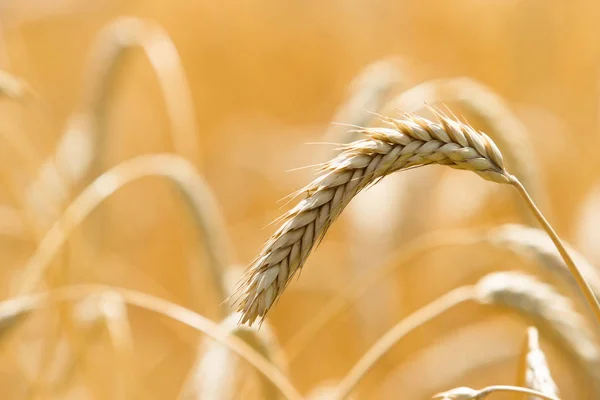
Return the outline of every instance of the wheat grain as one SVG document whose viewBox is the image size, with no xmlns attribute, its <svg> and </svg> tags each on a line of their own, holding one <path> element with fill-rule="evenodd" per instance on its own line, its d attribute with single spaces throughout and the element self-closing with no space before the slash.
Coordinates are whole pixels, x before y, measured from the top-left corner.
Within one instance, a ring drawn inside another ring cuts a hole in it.
<svg viewBox="0 0 600 400">
<path fill-rule="evenodd" d="M 320 176 L 301 191 L 307 196 L 283 217 L 285 222 L 266 244 L 242 281 L 239 308 L 243 313 L 242 321 L 251 323 L 265 314 L 280 295 L 290 280 L 303 265 L 314 246 L 324 235 L 329 227 L 352 198 L 361 190 L 393 172 L 423 165 L 439 164 L 473 171 L 485 179 L 500 183 L 510 183 L 510 177 L 505 170 L 501 154 L 492 141 L 484 134 L 476 131 L 469 126 L 440 115 L 440 123 L 435 123 L 416 116 L 409 115 L 404 119 L 386 119 L 394 128 L 364 128 L 366 139 L 352 143 L 344 148 L 343 152 L 322 167 Z"/>
<path fill-rule="evenodd" d="M 539 340 L 539 333 L 536 327 L 528 327 L 527 330 L 524 356 L 525 360 L 524 376 L 525 386 L 531 389 L 537 390 L 548 395 L 559 397 L 558 388 L 552 376 L 544 353 L 540 347 Z M 536 397 L 530 397 L 529 400 L 536 400 Z"/>
</svg>

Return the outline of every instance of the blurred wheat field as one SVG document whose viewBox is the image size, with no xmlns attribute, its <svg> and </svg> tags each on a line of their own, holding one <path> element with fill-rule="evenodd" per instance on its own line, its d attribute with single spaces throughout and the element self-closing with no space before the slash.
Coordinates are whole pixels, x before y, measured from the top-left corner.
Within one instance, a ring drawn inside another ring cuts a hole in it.
<svg viewBox="0 0 600 400">
<path fill-rule="evenodd" d="M 524 378 L 551 375 L 561 399 L 593 399 L 599 397 L 598 327 L 576 288 L 553 271 L 563 261 L 525 230 L 508 244 L 497 229 L 513 224 L 538 227 L 512 189 L 480 179 L 473 173 L 432 166 L 397 173 L 358 195 L 342 214 L 258 329 L 238 326 L 234 308 L 226 300 L 244 270 L 278 226 L 270 223 L 295 204 L 284 198 L 312 181 L 317 167 L 337 154 L 336 143 L 355 139 L 341 123 L 370 125 L 374 113 L 391 106 L 432 118 L 425 101 L 490 134 L 502 149 L 509 171 L 527 154 L 526 185 L 558 233 L 584 259 L 593 280 L 600 261 L 599 167 L 595 150 L 600 143 L 598 20 L 600 5 L 592 1 L 378 1 L 314 2 L 58 1 L 12 0 L 1 5 L 0 28 L 0 96 L 0 172 L 0 288 L 3 300 L 32 293 L 51 293 L 21 310 L 0 302 L 2 353 L 0 360 L 0 394 L 7 399 L 257 399 L 285 398 L 253 366 L 195 329 L 134 304 L 143 293 L 178 304 L 206 318 L 193 320 L 205 327 L 212 321 L 239 343 L 250 343 L 306 399 L 330 399 L 334 389 L 370 347 L 398 322 L 457 288 L 476 284 L 490 272 L 521 271 L 549 285 L 564 302 L 553 317 L 582 325 L 583 337 L 572 342 L 517 299 L 513 306 L 473 301 L 461 303 L 407 334 L 369 370 L 350 396 L 356 399 L 427 399 L 450 388 L 516 385 L 545 390 Z M 312 336 L 301 336 L 340 297 L 346 305 Z M 523 136 L 508 149 L 498 140 L 504 128 Z M 363 290 L 360 283 L 393 266 L 393 272 Z M 365 92 L 347 107 L 350 95 Z M 497 393 L 490 398 L 508 398 L 514 394 Z M 73 293 L 54 288 L 77 287 Z"/>
</svg>

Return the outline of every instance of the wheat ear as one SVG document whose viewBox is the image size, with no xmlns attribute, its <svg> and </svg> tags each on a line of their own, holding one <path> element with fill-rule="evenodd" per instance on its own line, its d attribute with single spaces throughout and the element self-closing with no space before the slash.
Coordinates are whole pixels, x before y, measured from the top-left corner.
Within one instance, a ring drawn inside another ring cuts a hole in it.
<svg viewBox="0 0 600 400">
<path fill-rule="evenodd" d="M 545 355 L 540 346 L 539 341 L 539 333 L 536 327 L 531 326 L 527 328 L 522 353 L 522 361 L 523 365 L 519 366 L 519 374 L 518 379 L 523 383 L 519 382 L 518 386 L 524 386 L 541 392 L 549 395 L 559 397 L 558 388 L 551 374 Z M 535 400 L 535 397 L 530 397 L 529 400 Z M 518 398 L 521 399 L 520 395 Z"/>
<path fill-rule="evenodd" d="M 181 399 L 232 400 L 239 397 L 238 386 L 242 378 L 237 359 L 228 348 L 211 340 L 204 340 L 201 346 L 202 353 L 197 364 L 192 370 L 188 381 L 179 397 Z M 287 365 L 286 358 L 273 331 L 269 324 L 263 323 L 260 330 L 258 328 L 238 325 L 239 315 L 233 313 L 221 322 L 220 326 L 231 334 L 241 339 L 274 365 L 283 373 L 287 373 Z M 279 392 L 267 378 L 262 381 L 262 398 L 266 400 L 275 400 L 279 398 Z"/>
<path fill-rule="evenodd" d="M 439 124 L 420 117 L 408 115 L 403 119 L 384 118 L 391 128 L 362 128 L 365 139 L 348 144 L 342 153 L 324 165 L 319 176 L 298 193 L 305 193 L 306 197 L 283 217 L 284 223 L 267 242 L 242 279 L 238 301 L 238 310 L 242 312 L 241 322 L 253 323 L 257 318 L 263 318 L 274 302 L 278 299 L 290 280 L 303 265 L 315 245 L 353 197 L 361 190 L 377 182 L 390 173 L 423 165 L 438 164 L 473 171 L 486 180 L 513 185 L 522 196 L 537 219 L 551 237 L 593 310 L 600 322 L 600 305 L 586 281 L 570 257 L 556 233 L 543 216 L 519 180 L 505 170 L 501 153 L 489 137 L 467 125 L 439 114 Z"/>
<path fill-rule="evenodd" d="M 352 368 L 341 382 L 333 400 L 344 400 L 359 383 L 369 370 L 394 346 L 408 333 L 450 309 L 468 301 L 476 301 L 482 304 L 493 305 L 514 310 L 544 325 L 567 353 L 573 354 L 594 382 L 598 381 L 599 350 L 582 316 L 574 310 L 569 300 L 558 293 L 551 286 L 544 284 L 529 276 L 514 272 L 500 272 L 486 275 L 474 286 L 463 286 L 455 289 L 442 296 L 400 321 L 380 338 L 361 358 Z"/>
<path fill-rule="evenodd" d="M 182 194 L 189 206 L 208 254 L 209 266 L 213 280 L 213 285 L 217 288 L 222 299 L 227 298 L 228 290 L 223 274 L 228 264 L 229 242 L 221 212 L 209 186 L 197 172 L 191 163 L 178 156 L 170 154 L 155 154 L 141 156 L 122 163 L 102 175 L 86 188 L 67 208 L 62 216 L 49 230 L 26 264 L 16 294 L 25 294 L 31 292 L 42 278 L 45 271 L 75 228 L 103 201 L 116 191 L 132 181 L 149 176 L 164 177 L 172 181 Z M 190 268 L 191 285 L 197 281 L 195 269 Z"/>
</svg>

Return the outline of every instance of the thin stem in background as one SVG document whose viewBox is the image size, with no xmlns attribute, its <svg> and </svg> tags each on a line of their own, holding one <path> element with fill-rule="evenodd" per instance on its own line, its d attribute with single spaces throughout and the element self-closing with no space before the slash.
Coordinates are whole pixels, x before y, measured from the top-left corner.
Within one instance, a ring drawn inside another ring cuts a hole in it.
<svg viewBox="0 0 600 400">
<path fill-rule="evenodd" d="M 464 286 L 455 289 L 438 298 L 432 302 L 400 321 L 379 339 L 361 358 L 352 368 L 340 383 L 332 399 L 337 400 L 345 400 L 366 374 L 377 362 L 382 357 L 407 334 L 429 321 L 456 306 L 474 298 L 473 286 Z"/>
</svg>

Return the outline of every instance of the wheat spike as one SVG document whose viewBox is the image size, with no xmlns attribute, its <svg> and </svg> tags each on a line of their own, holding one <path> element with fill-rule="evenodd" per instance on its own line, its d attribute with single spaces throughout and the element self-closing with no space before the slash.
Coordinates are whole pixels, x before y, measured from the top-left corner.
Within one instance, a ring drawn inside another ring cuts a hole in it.
<svg viewBox="0 0 600 400">
<path fill-rule="evenodd" d="M 377 127 L 361 129 L 366 139 L 347 144 L 339 155 L 322 167 L 319 176 L 299 193 L 305 193 L 306 197 L 283 217 L 285 222 L 268 241 L 241 281 L 238 309 L 242 312 L 242 321 L 252 323 L 258 318 L 263 318 L 290 280 L 303 265 L 314 246 L 324 235 L 329 227 L 353 197 L 361 190 L 393 172 L 430 164 L 447 165 L 454 168 L 471 170 L 485 179 L 500 183 L 510 183 L 510 175 L 505 171 L 501 153 L 489 137 L 465 124 L 439 114 L 439 122 L 435 123 L 415 115 L 407 115 L 402 119 L 385 118 L 392 128 Z"/>
<path fill-rule="evenodd" d="M 562 348 L 576 359 L 590 376 L 594 382 L 600 382 L 600 350 L 583 317 L 574 309 L 570 300 L 559 293 L 551 286 L 541 282 L 528 275 L 516 272 L 500 272 L 487 275 L 478 282 L 475 289 L 477 298 L 479 302 L 512 309 L 531 318 L 544 325 L 547 330 L 560 344 Z"/>
<path fill-rule="evenodd" d="M 525 368 L 524 375 L 526 387 L 533 389 L 552 396 L 558 397 L 559 393 L 558 388 L 551 374 L 545 355 L 540 346 L 539 341 L 539 333 L 536 327 L 528 327 L 525 346 L 526 350 L 525 357 Z M 536 397 L 529 397 L 530 400 L 534 400 L 539 399 Z"/>
</svg>

